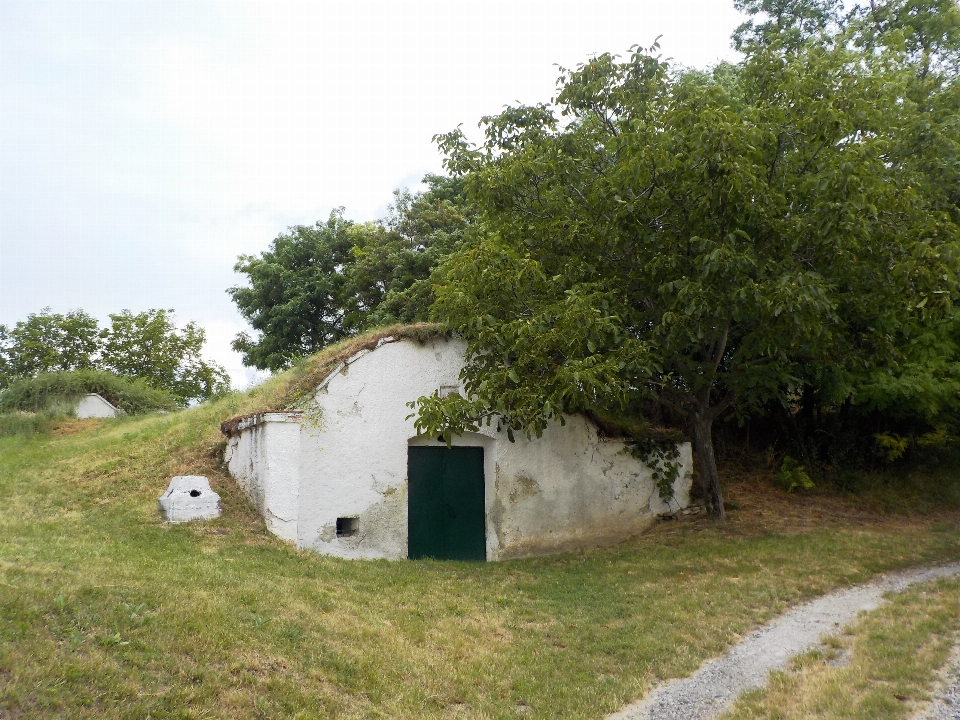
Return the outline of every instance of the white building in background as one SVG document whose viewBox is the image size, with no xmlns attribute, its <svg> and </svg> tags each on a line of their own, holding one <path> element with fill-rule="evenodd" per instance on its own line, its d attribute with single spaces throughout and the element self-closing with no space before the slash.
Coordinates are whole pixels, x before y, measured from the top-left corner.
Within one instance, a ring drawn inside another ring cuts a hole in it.
<svg viewBox="0 0 960 720">
<path fill-rule="evenodd" d="M 78 401 L 75 412 L 77 418 L 106 418 L 117 417 L 121 411 L 100 395 L 95 393 L 89 393 Z"/>
<path fill-rule="evenodd" d="M 257 507 L 271 532 L 303 548 L 347 558 L 437 558 L 492 560 L 538 555 L 618 542 L 640 533 L 661 513 L 687 507 L 691 480 L 691 451 L 688 442 L 680 447 L 681 470 L 669 505 L 660 498 L 649 468 L 630 454 L 622 440 L 604 437 L 586 416 L 567 416 L 565 426 L 553 422 L 538 440 L 517 434 L 515 443 L 493 426 L 455 438 L 450 449 L 435 437 L 417 437 L 408 402 L 427 395 L 460 391 L 459 374 L 464 362 L 465 342 L 439 335 L 426 341 L 385 337 L 356 352 L 319 383 L 314 394 L 318 413 L 267 412 L 228 421 L 222 428 L 228 438 L 224 462 Z"/>
</svg>

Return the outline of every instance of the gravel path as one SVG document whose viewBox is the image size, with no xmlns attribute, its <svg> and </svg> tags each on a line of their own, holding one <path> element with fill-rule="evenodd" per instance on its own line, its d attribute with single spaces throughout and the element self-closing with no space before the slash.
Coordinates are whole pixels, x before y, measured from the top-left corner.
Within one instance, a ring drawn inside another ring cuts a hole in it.
<svg viewBox="0 0 960 720">
<path fill-rule="evenodd" d="M 960 720 L 960 646 L 955 646 L 942 675 L 943 684 L 935 694 L 931 705 L 913 718 L 916 720 Z"/>
<path fill-rule="evenodd" d="M 837 591 L 792 609 L 777 619 L 747 636 L 724 656 L 707 662 L 690 677 L 672 681 L 652 691 L 647 698 L 610 716 L 606 720 L 704 720 L 718 716 L 744 691 L 763 686 L 770 671 L 784 668 L 790 658 L 816 647 L 824 635 L 832 634 L 855 619 L 858 612 L 876 609 L 883 601 L 883 594 L 890 591 L 900 591 L 914 584 L 960 574 L 960 561 L 949 565 L 905 571 L 885 576 L 866 584 Z M 935 715 L 930 718 L 960 718 L 957 712 L 960 705 L 949 705 L 955 714 Z"/>
</svg>

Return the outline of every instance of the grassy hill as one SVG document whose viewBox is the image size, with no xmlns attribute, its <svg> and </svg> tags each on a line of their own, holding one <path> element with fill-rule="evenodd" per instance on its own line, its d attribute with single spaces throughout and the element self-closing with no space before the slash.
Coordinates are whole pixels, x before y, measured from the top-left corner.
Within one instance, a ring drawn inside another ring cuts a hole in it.
<svg viewBox="0 0 960 720">
<path fill-rule="evenodd" d="M 337 347 L 246 394 L 236 394 L 188 411 L 112 420 L 61 420 L 50 433 L 0 438 L 0 716 L 42 718 L 314 718 L 514 718 L 600 718 L 662 679 L 687 674 L 754 626 L 799 600 L 887 569 L 960 557 L 957 515 L 944 513 L 918 518 L 867 513 L 834 498 L 795 499 L 758 482 L 732 485 L 725 492 L 740 505 L 724 528 L 705 520 L 663 523 L 639 539 L 610 548 L 555 557 L 498 563 L 346 561 L 298 551 L 272 537 L 220 464 L 220 422 L 237 415 L 288 405 L 368 337 Z M 223 501 L 224 513 L 217 521 L 174 527 L 162 523 L 156 501 L 175 474 L 206 474 Z"/>
</svg>

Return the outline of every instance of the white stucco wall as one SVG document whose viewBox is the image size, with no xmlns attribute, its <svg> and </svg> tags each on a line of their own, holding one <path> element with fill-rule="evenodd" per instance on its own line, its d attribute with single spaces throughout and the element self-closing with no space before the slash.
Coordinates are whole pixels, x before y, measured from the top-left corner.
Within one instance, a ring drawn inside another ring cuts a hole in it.
<svg viewBox="0 0 960 720">
<path fill-rule="evenodd" d="M 298 413 L 265 413 L 243 420 L 238 427 L 239 433 L 229 437 L 224 459 L 230 472 L 264 518 L 268 529 L 283 539 L 297 541 L 300 442 L 302 414 Z"/>
<path fill-rule="evenodd" d="M 465 345 L 461 340 L 438 338 L 423 344 L 410 340 L 383 342 L 375 351 L 361 351 L 322 383 L 315 397 L 322 416 L 319 426 L 300 422 L 300 415 L 273 413 L 246 420 L 228 444 L 227 461 L 232 473 L 252 498 L 274 532 L 321 553 L 353 558 L 405 558 L 407 554 L 407 452 L 410 445 L 443 445 L 434 438 L 417 438 L 407 402 L 445 387 L 458 389 Z M 513 444 L 493 427 L 453 439 L 455 445 L 484 447 L 487 560 L 504 559 L 617 542 L 640 532 L 667 508 L 659 498 L 648 468 L 628 454 L 620 440 L 599 438 L 594 425 L 578 415 L 549 427 L 541 438 L 529 440 L 519 434 Z M 675 488 L 674 510 L 689 503 L 691 455 L 688 443 L 681 447 L 681 474 Z M 348 537 L 336 537 L 336 518 L 358 518 L 358 533 Z M 294 447 L 292 428 L 297 428 L 299 445 Z"/>
<path fill-rule="evenodd" d="M 595 425 L 583 416 L 567 416 L 565 425 L 551 424 L 540 439 L 519 437 L 512 444 L 503 436 L 497 443 L 496 468 L 492 483 L 488 482 L 488 558 L 495 559 L 533 555 L 615 543 L 639 533 L 651 524 L 658 514 L 671 510 L 660 498 L 649 468 L 631 455 L 619 439 L 599 439 Z M 691 455 L 688 442 L 681 447 L 681 478 L 675 485 L 671 509 L 686 507 L 689 502 Z"/>
<path fill-rule="evenodd" d="M 119 413 L 118 409 L 100 395 L 93 393 L 88 394 L 79 401 L 76 408 L 76 416 L 79 418 L 107 418 L 116 417 Z"/>
<path fill-rule="evenodd" d="M 305 426 L 301 445 L 299 546 L 338 556 L 364 558 L 405 558 L 407 554 L 407 493 L 406 480 L 408 439 L 416 435 L 407 402 L 431 393 L 443 386 L 458 386 L 465 345 L 460 341 L 440 338 L 422 344 L 409 340 L 385 343 L 375 350 L 361 352 L 326 380 L 315 397 L 323 413 L 319 429 Z M 344 538 L 336 538 L 337 517 L 359 517 L 358 534 Z"/>
</svg>

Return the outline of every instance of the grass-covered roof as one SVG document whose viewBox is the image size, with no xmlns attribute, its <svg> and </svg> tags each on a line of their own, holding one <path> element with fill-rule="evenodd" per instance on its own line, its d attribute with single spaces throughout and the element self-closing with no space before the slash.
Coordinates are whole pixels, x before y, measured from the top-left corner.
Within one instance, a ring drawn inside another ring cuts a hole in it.
<svg viewBox="0 0 960 720">
<path fill-rule="evenodd" d="M 396 340 L 409 339 L 423 343 L 433 338 L 448 336 L 447 332 L 439 324 L 419 323 L 378 328 L 339 342 L 303 359 L 288 370 L 280 373 L 263 384 L 261 393 L 263 400 L 255 409 L 227 420 L 221 426 L 222 433 L 232 434 L 244 419 L 266 412 L 286 411 L 298 408 L 305 399 L 311 396 L 316 388 L 343 363 L 358 352 L 375 349 L 384 338 Z"/>
</svg>

